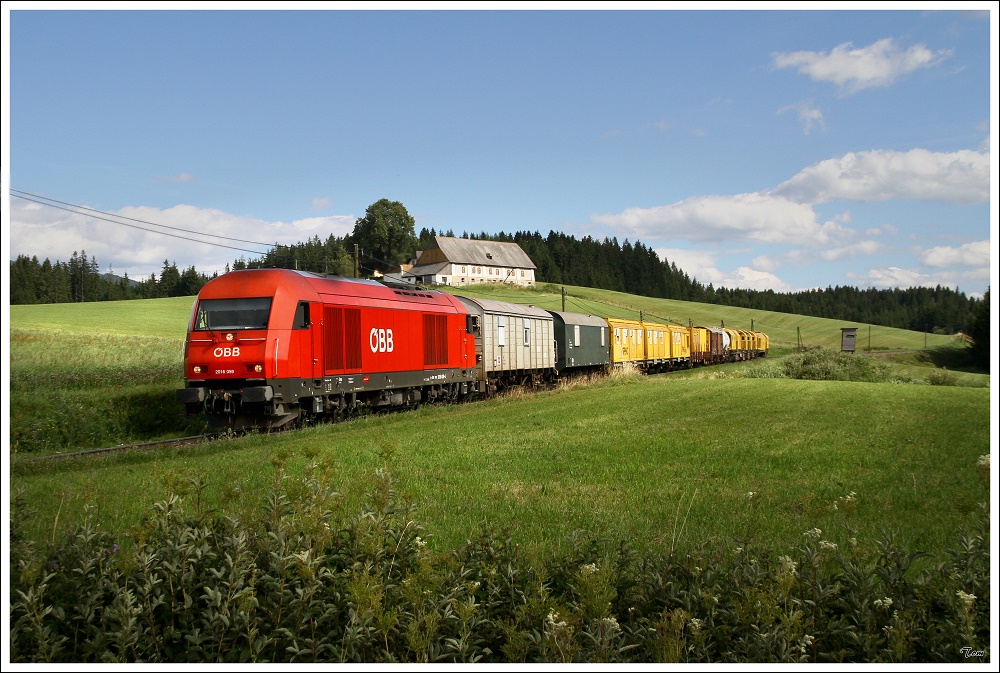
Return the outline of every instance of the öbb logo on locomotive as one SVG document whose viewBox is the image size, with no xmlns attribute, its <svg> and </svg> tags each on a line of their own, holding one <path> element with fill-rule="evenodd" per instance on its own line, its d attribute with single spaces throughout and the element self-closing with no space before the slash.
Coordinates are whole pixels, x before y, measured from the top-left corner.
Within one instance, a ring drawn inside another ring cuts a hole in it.
<svg viewBox="0 0 1000 673">
<path fill-rule="evenodd" d="M 372 352 L 393 352 L 394 348 L 393 333 L 392 329 L 381 329 L 373 327 L 370 332 L 369 339 L 369 344 Z"/>
<path fill-rule="evenodd" d="M 276 428 L 293 422 L 343 418 L 368 408 L 409 407 L 427 402 L 454 401 L 495 393 L 509 387 L 552 382 L 570 375 L 631 365 L 650 373 L 766 356 L 768 335 L 750 330 L 689 326 L 545 310 L 537 307 L 466 297 L 420 288 L 391 287 L 382 283 L 285 269 L 254 269 L 229 272 L 206 283 L 192 308 L 184 350 L 185 387 L 176 392 L 189 415 L 204 414 L 211 426 L 233 428 Z"/>
</svg>

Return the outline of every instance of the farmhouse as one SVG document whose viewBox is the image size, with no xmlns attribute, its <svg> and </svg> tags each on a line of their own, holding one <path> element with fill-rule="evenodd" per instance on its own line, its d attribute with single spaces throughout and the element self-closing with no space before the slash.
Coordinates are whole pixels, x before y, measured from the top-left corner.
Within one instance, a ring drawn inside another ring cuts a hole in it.
<svg viewBox="0 0 1000 673">
<path fill-rule="evenodd" d="M 437 236 L 433 245 L 425 250 L 418 251 L 414 266 L 404 273 L 405 277 L 414 278 L 416 283 L 459 286 L 480 283 L 506 283 L 527 286 L 535 286 L 535 265 L 523 250 L 515 243 L 486 241 Z"/>
</svg>

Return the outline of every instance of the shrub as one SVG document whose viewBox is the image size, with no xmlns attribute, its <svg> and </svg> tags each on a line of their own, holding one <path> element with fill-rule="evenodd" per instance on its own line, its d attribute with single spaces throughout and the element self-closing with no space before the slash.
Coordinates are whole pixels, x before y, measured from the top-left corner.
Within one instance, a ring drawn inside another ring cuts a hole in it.
<svg viewBox="0 0 1000 673">
<path fill-rule="evenodd" d="M 826 349 L 813 349 L 787 357 L 782 364 L 784 375 L 789 378 L 828 381 L 884 382 L 900 382 L 900 377 L 892 372 L 892 368 L 887 364 L 865 355 L 836 352 Z"/>
<path fill-rule="evenodd" d="M 926 383 L 930 385 L 947 386 L 954 386 L 958 385 L 958 377 L 953 373 L 944 368 L 939 370 L 935 370 L 928 373 L 925 379 Z"/>
<path fill-rule="evenodd" d="M 988 510 L 984 505 L 980 522 L 959 535 L 957 547 L 945 558 L 917 573 L 912 564 L 924 555 L 901 548 L 890 532 L 869 552 L 851 536 L 846 550 L 827 540 L 818 528 L 805 533 L 800 547 L 776 558 L 754 553 L 752 546 L 704 545 L 689 549 L 638 553 L 627 544 L 576 534 L 566 550 L 540 559 L 524 552 L 505 531 L 485 531 L 452 551 L 433 552 L 411 506 L 398 496 L 388 472 L 376 472 L 360 511 L 344 513 L 339 495 L 323 483 L 314 466 L 299 480 L 288 479 L 276 459 L 277 473 L 263 506 L 250 522 L 194 507 L 173 491 L 153 507 L 146 522 L 125 539 L 117 540 L 99 527 L 89 509 L 82 525 L 38 552 L 23 544 L 19 531 L 28 512 L 23 498 L 14 498 L 11 516 L 11 606 L 10 653 L 13 662 L 489 662 L 929 662 L 986 661 L 989 656 L 990 550 Z M 195 478 L 191 492 L 199 493 L 206 485 Z"/>
</svg>

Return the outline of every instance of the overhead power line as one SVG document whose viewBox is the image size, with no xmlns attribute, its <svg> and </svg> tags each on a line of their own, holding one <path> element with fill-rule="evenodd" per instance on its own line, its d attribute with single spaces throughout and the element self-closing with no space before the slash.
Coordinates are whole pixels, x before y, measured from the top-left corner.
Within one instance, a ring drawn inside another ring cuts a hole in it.
<svg viewBox="0 0 1000 673">
<path fill-rule="evenodd" d="M 252 241 L 174 227 L 118 215 L 56 200 L 17 190 L 11 189 L 11 195 L 24 200 L 75 214 L 81 215 L 148 232 L 212 246 L 221 247 L 259 255 L 267 254 L 258 250 L 251 250 L 187 237 L 147 228 L 119 221 L 123 219 L 131 221 L 202 236 L 247 243 L 275 248 L 278 244 Z"/>
</svg>

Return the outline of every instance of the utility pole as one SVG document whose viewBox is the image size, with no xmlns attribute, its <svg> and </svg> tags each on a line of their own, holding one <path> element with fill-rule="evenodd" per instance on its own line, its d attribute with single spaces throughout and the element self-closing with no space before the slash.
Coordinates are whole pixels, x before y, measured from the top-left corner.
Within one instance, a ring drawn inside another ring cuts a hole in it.
<svg viewBox="0 0 1000 673">
<path fill-rule="evenodd" d="M 871 325 L 869 325 L 868 334 L 868 350 L 870 353 L 871 349 Z"/>
<path fill-rule="evenodd" d="M 562 311 L 565 312 L 566 310 L 566 305 L 565 288 L 563 285 L 562 290 Z"/>
<path fill-rule="evenodd" d="M 751 331 L 754 331 L 754 319 L 751 319 Z"/>
<path fill-rule="evenodd" d="M 354 278 L 358 278 L 359 276 L 358 245 L 354 243 L 354 258 L 355 256 L 354 265 Z"/>
</svg>

